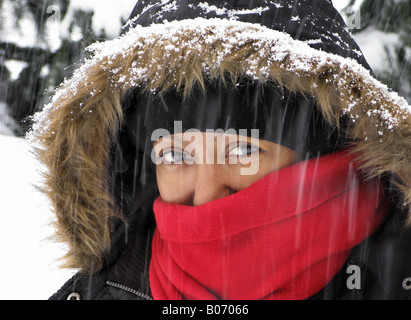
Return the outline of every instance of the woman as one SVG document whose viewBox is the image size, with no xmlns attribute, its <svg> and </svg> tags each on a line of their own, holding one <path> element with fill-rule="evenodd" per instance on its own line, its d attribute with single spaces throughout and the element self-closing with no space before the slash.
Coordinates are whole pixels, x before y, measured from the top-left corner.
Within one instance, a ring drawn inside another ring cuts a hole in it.
<svg viewBox="0 0 411 320">
<path fill-rule="evenodd" d="M 331 1 L 138 1 L 120 38 L 90 47 L 95 55 L 58 89 L 51 104 L 36 116 L 32 135 L 39 144 L 39 157 L 50 169 L 44 185 L 57 215 L 58 237 L 69 245 L 66 266 L 81 269 L 51 299 L 407 299 L 411 297 L 411 261 L 409 254 L 411 236 L 408 230 L 411 180 L 409 166 L 410 113 L 408 104 L 376 79 Z"/>
</svg>

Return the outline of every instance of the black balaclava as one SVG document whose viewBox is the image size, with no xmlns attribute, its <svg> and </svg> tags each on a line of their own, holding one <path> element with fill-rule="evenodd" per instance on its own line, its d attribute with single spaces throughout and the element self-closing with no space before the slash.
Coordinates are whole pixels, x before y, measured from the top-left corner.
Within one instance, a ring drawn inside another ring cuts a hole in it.
<svg viewBox="0 0 411 320">
<path fill-rule="evenodd" d="M 123 101 L 123 106 L 132 106 L 127 114 L 126 123 L 131 139 L 139 150 L 147 152 L 151 150 L 152 145 L 151 134 L 157 129 L 164 129 L 171 134 L 184 132 L 193 129 L 203 132 L 209 130 L 238 133 L 252 136 L 252 129 L 258 129 L 258 137 L 253 137 L 272 142 L 289 148 L 297 152 L 301 158 L 310 158 L 335 151 L 340 145 L 341 135 L 325 121 L 313 101 L 299 94 L 294 94 L 283 88 L 273 83 L 263 85 L 253 82 L 245 82 L 236 85 L 219 83 L 207 85 L 205 92 L 197 86 L 186 99 L 174 91 L 163 94 L 149 93 L 142 93 L 137 89 L 130 92 Z M 175 121 L 181 121 L 181 132 L 175 132 Z"/>
<path fill-rule="evenodd" d="M 324 120 L 314 101 L 299 94 L 294 94 L 274 84 L 266 85 L 250 82 L 238 85 L 208 84 L 204 93 L 200 88 L 195 88 L 189 96 L 184 99 L 181 95 L 173 91 L 163 94 L 142 91 L 138 88 L 129 91 L 122 101 L 125 114 L 125 123 L 115 146 L 114 173 L 120 189 L 116 190 L 123 211 L 129 216 L 138 211 L 143 206 L 150 206 L 158 194 L 155 165 L 151 158 L 153 143 L 151 136 L 155 129 L 166 129 L 170 134 L 179 133 L 174 131 L 174 121 L 181 121 L 181 132 L 195 128 L 205 133 L 207 129 L 227 131 L 232 128 L 240 135 L 240 129 L 246 129 L 247 136 L 251 136 L 251 129 L 259 129 L 258 138 L 276 143 L 294 150 L 299 154 L 300 161 L 333 152 L 344 146 L 344 136 Z"/>
</svg>

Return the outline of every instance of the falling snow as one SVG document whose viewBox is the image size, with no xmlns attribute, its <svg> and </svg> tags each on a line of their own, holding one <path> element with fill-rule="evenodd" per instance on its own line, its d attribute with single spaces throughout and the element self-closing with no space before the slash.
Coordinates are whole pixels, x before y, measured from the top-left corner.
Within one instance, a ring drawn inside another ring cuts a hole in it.
<svg viewBox="0 0 411 320">
<path fill-rule="evenodd" d="M 2 205 L 3 221 L 0 235 L 2 244 L 14 242 L 13 247 L 5 246 L 1 250 L 11 263 L 2 263 L 2 287 L 7 290 L 0 290 L 0 299 L 45 299 L 56 290 L 73 274 L 74 270 L 58 270 L 55 258 L 61 256 L 66 249 L 47 240 L 54 230 L 49 224 L 52 217 L 48 201 L 34 186 L 40 182 L 39 164 L 34 158 L 30 150 L 28 142 L 20 138 L 1 136 L 13 134 L 9 126 L 2 125 L 13 121 L 5 111 L 5 105 L 0 102 L 0 148 L 5 151 L 0 162 L 1 177 L 0 192 L 3 196 Z M 396 93 L 390 92 L 386 86 L 372 77 L 369 72 L 352 60 L 320 52 L 311 48 L 310 45 L 320 44 L 321 40 L 310 40 L 305 43 L 295 41 L 283 34 L 263 27 L 249 29 L 246 24 L 230 22 L 230 26 L 237 29 L 237 37 L 226 39 L 224 35 L 224 29 L 227 25 L 216 20 L 205 21 L 198 19 L 184 23 L 176 22 L 168 25 L 159 25 L 146 28 L 137 27 L 119 39 L 93 45 L 88 49 L 95 54 L 81 66 L 72 78 L 65 80 L 65 89 L 56 91 L 53 100 L 35 118 L 37 125 L 34 130 L 46 130 L 48 113 L 59 106 L 54 103 L 61 97 L 76 94 L 77 87 L 90 67 L 107 59 L 107 64 L 101 66 L 114 75 L 121 74 L 123 70 L 110 67 L 117 55 L 124 55 L 141 41 L 149 42 L 160 35 L 174 43 L 176 34 L 194 30 L 199 32 L 213 24 L 214 33 L 203 40 L 207 43 L 220 39 L 225 42 L 226 53 L 230 52 L 232 45 L 250 38 L 260 39 L 262 43 L 271 43 L 271 48 L 261 47 L 260 55 L 271 55 L 272 61 L 282 61 L 292 51 L 296 62 L 290 66 L 290 71 L 309 72 L 312 66 L 310 62 L 315 61 L 319 67 L 331 59 L 365 78 L 365 83 L 374 87 L 379 93 L 379 101 L 390 101 L 406 114 L 410 112 L 408 103 Z M 374 69 L 384 69 L 389 62 L 382 59 L 385 47 L 394 48 L 399 36 L 376 31 L 370 34 L 366 32 L 356 36 L 367 58 Z M 100 1 L 73 1 L 77 6 L 100 8 L 93 19 L 99 27 L 108 27 L 107 20 L 107 12 L 123 10 L 116 4 L 104 4 Z M 10 31 L 2 35 L 2 40 L 9 40 L 24 46 L 36 45 L 30 21 L 23 20 L 26 32 L 25 36 L 10 27 Z M 129 76 L 121 75 L 114 85 L 123 86 L 130 83 L 137 85 L 145 79 L 149 66 L 141 67 L 135 61 L 129 71 Z M 237 15 L 260 14 L 267 10 L 264 6 L 254 10 L 223 10 L 204 2 L 199 7 L 205 12 L 214 12 L 217 16 L 226 15 L 235 20 Z M 385 121 L 387 130 L 393 130 L 398 123 L 389 110 L 382 105 L 378 108 L 368 111 L 368 117 L 378 115 Z M 177 1 L 163 0 L 159 4 L 166 4 L 160 14 L 177 10 Z M 12 77 L 16 77 L 23 66 L 12 62 L 6 62 L 12 71 Z M 248 75 L 252 78 L 256 76 L 257 65 L 251 65 Z M 164 46 L 166 54 L 178 49 L 173 45 Z M 354 99 L 347 107 L 348 112 L 358 105 Z M 203 68 L 206 73 L 214 67 L 203 63 Z M 111 34 L 116 34 L 118 26 L 106 30 Z M 333 1 L 342 8 L 348 1 Z M 217 65 L 223 61 L 225 52 L 218 56 Z M 195 46 L 195 42 L 189 42 L 186 47 Z M 73 16 L 73 11 L 69 11 L 68 17 Z M 299 17 L 295 16 L 293 21 L 299 21 Z M 279 9 L 283 5 L 274 3 Z M 150 10 L 153 4 L 144 9 Z M 7 25 L 8 19 L 1 22 Z M 125 25 L 131 25 L 132 20 Z M 338 82 L 343 79 L 333 79 Z M 379 134 L 384 134 L 380 129 Z"/>
</svg>

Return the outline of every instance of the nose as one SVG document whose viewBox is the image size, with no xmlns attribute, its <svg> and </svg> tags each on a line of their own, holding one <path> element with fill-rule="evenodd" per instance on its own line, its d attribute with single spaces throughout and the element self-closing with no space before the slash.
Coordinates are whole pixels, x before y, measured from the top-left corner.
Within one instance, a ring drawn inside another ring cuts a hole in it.
<svg viewBox="0 0 411 320">
<path fill-rule="evenodd" d="M 229 177 L 224 171 L 224 165 L 214 164 L 197 164 L 195 170 L 195 177 L 193 195 L 193 205 L 198 206 L 206 203 L 211 201 L 219 199 L 235 193 L 235 190 L 230 187 Z"/>
</svg>

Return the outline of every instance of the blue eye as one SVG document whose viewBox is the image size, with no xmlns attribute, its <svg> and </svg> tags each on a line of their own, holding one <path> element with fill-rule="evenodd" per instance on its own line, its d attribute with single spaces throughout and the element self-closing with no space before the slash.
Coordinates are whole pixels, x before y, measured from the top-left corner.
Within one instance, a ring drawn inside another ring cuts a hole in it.
<svg viewBox="0 0 411 320">
<path fill-rule="evenodd" d="M 185 157 L 184 153 L 176 151 L 170 151 L 163 153 L 162 157 L 163 157 L 165 163 L 171 164 L 176 163 L 182 163 L 185 158 Z"/>
<path fill-rule="evenodd" d="M 248 156 L 259 151 L 259 148 L 253 145 L 249 144 L 243 144 L 239 145 L 230 150 L 229 155 L 230 156 L 238 156 L 236 157 Z"/>
</svg>

